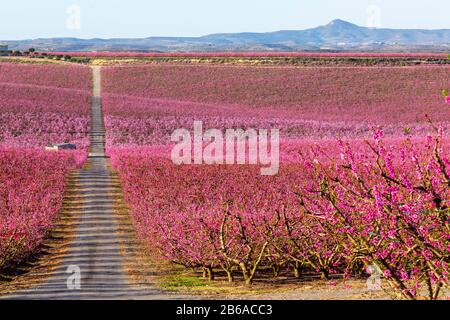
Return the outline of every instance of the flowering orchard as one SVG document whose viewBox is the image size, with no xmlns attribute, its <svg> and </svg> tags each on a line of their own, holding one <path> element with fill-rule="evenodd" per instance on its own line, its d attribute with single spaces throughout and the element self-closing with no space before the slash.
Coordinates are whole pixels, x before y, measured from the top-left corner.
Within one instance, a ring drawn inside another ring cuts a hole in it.
<svg viewBox="0 0 450 320">
<path fill-rule="evenodd" d="M 285 116 L 300 118 L 305 120 L 365 122 L 383 124 L 392 123 L 412 124 L 418 122 L 424 123 L 423 114 L 427 112 L 438 119 L 447 115 L 438 96 L 441 89 L 448 86 L 450 67 L 446 66 L 410 67 L 339 67 L 335 68 L 325 67 L 263 67 L 198 65 L 194 66 L 176 65 L 148 65 L 138 66 L 106 67 L 103 72 L 104 77 L 103 92 L 107 94 L 114 94 L 125 100 L 129 98 L 144 98 L 166 107 L 166 114 L 176 115 L 179 109 L 191 113 L 196 111 L 212 115 L 235 114 L 239 110 L 251 116 L 262 115 L 269 111 L 269 117 L 275 116 L 280 112 L 291 111 Z M 127 110 L 123 103 L 118 106 L 106 106 L 108 114 L 132 116 L 136 105 L 131 102 Z M 182 103 L 198 103 L 198 107 L 193 111 L 189 110 L 191 105 L 184 107 Z M 205 107 L 212 107 L 211 111 L 204 111 Z"/>
<path fill-rule="evenodd" d="M 26 65 L 2 63 L 0 67 L 0 271 L 23 261 L 38 248 L 52 227 L 60 210 L 69 172 L 83 164 L 87 156 L 86 149 L 89 143 L 87 135 L 89 126 L 91 78 L 90 68 L 64 65 Z M 44 152 L 43 147 L 51 143 L 62 143 L 69 142 L 76 144 L 79 150 L 70 152 L 54 153 Z"/>
<path fill-rule="evenodd" d="M 21 262 L 31 254 L 40 244 L 52 227 L 58 213 L 61 208 L 63 195 L 66 185 L 67 177 L 70 171 L 83 163 L 86 157 L 85 151 L 76 151 L 60 153 L 52 153 L 36 150 L 0 148 L 0 271 L 14 263 Z"/>
<path fill-rule="evenodd" d="M 45 65 L 39 64 L 28 64 L 6 63 L 0 63 L 0 83 L 10 83 L 34 85 L 39 86 L 61 88 L 88 91 L 92 88 L 92 83 L 86 80 L 90 79 L 90 68 L 74 65 L 55 65 L 49 64 Z"/>
<path fill-rule="evenodd" d="M 448 93 L 442 102 L 438 92 L 449 85 L 449 67 L 323 68 L 191 66 L 153 66 L 109 67 L 104 69 L 104 100 L 108 151 L 122 180 L 126 200 L 129 204 L 138 233 L 155 254 L 187 267 L 202 269 L 212 279 L 221 272 L 232 282 L 239 276 L 248 285 L 262 274 L 266 277 L 269 269 L 273 276 L 288 272 L 297 277 L 316 275 L 326 279 L 340 273 L 348 276 L 366 274 L 366 270 L 379 270 L 396 297 L 438 299 L 449 289 L 450 236 L 449 227 L 450 174 L 449 141 L 441 131 L 449 128 Z M 251 128 L 280 129 L 282 138 L 279 175 L 264 177 L 259 175 L 259 167 L 250 165 L 199 165 L 177 166 L 170 160 L 170 134 L 177 128 L 192 128 L 194 121 L 203 121 L 204 129 Z"/>
<path fill-rule="evenodd" d="M 432 132 L 423 114 L 428 113 L 432 120 L 447 128 L 449 124 L 448 110 L 444 108 L 438 95 L 440 90 L 448 86 L 450 67 L 378 67 L 364 68 L 342 67 L 335 68 L 323 67 L 300 68 L 286 67 L 260 67 L 153 65 L 147 66 L 106 67 L 103 71 L 104 80 L 103 84 L 108 146 L 129 145 L 165 144 L 169 142 L 171 131 L 181 127 L 192 128 L 194 120 L 203 121 L 206 127 L 223 129 L 232 127 L 279 128 L 282 137 L 292 139 L 332 139 L 336 137 L 355 138 L 370 137 L 370 127 L 382 125 L 386 136 L 397 137 L 406 131 L 417 136 L 425 136 Z"/>
<path fill-rule="evenodd" d="M 40 65 L 0 64 L 0 145 L 20 147 L 42 147 L 50 143 L 61 143 L 68 142 L 76 144 L 80 148 L 86 148 L 88 144 L 88 138 L 90 107 L 90 91 L 91 85 L 89 68 L 76 66 Z"/>
<path fill-rule="evenodd" d="M 380 269 L 397 294 L 405 298 L 416 298 L 424 296 L 435 299 L 449 282 L 450 237 L 448 216 L 450 161 L 446 149 L 448 141 L 443 144 L 441 137 L 424 139 L 390 140 L 384 143 L 378 132 L 372 142 L 335 143 L 320 147 L 312 145 L 306 149 L 304 143 L 297 147 L 301 161 L 284 161 L 277 176 L 261 177 L 257 166 L 175 166 L 167 157 L 169 147 L 156 147 L 128 149 L 116 149 L 112 153 L 113 165 L 119 170 L 127 202 L 131 205 L 133 217 L 140 235 L 154 251 L 170 260 L 190 268 L 203 268 L 213 280 L 215 272 L 224 271 L 231 282 L 239 271 L 247 284 L 251 284 L 259 271 L 271 269 L 276 276 L 281 270 L 291 270 L 293 276 L 299 277 L 305 273 L 316 272 L 326 279 L 335 273 L 356 274 L 364 272 L 364 266 L 375 266 Z M 297 146 L 291 145 L 288 151 L 293 153 Z"/>
<path fill-rule="evenodd" d="M 262 276 L 286 274 L 299 278 L 312 276 L 326 279 L 340 275 L 352 276 L 366 274 L 366 270 L 379 270 L 396 297 L 439 299 L 449 290 L 450 236 L 449 224 L 450 176 L 449 140 L 444 133 L 449 130 L 450 119 L 448 87 L 449 66 L 356 68 L 352 67 L 240 67 L 205 65 L 147 65 L 141 66 L 104 68 L 102 85 L 108 153 L 122 180 L 125 197 L 138 232 L 154 254 L 189 268 L 204 270 L 211 280 L 221 272 L 231 281 L 241 278 L 248 286 Z M 0 271 L 20 262 L 36 250 L 57 219 L 70 170 L 82 165 L 86 158 L 91 98 L 91 69 L 82 66 L 0 64 Z M 202 121 L 204 129 L 258 128 L 281 130 L 281 164 L 277 175 L 261 177 L 259 165 L 176 165 L 170 160 L 172 132 L 180 128 L 192 129 L 194 121 Z M 76 143 L 79 152 L 47 153 L 41 150 L 44 145 L 62 142 Z M 438 94 L 442 90 L 444 102 Z"/>
</svg>

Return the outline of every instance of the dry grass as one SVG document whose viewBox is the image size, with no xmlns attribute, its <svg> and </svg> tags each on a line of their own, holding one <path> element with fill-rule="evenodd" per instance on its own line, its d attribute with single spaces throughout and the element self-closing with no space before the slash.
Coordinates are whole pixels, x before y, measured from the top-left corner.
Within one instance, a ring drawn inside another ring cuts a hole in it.
<svg viewBox="0 0 450 320">
<path fill-rule="evenodd" d="M 0 57 L 0 62 L 13 63 L 34 64 L 68 64 L 69 62 L 58 60 L 43 58 L 38 58 L 40 59 L 35 58 L 25 57 Z"/>
<path fill-rule="evenodd" d="M 89 57 L 91 65 L 121 65 L 144 64 L 210 64 L 231 65 L 254 66 L 327 66 L 333 67 L 346 66 L 406 66 L 425 65 L 449 64 L 450 60 L 443 58 L 413 58 L 391 57 L 316 57 L 308 57 L 216 57 L 96 57 Z"/>
</svg>

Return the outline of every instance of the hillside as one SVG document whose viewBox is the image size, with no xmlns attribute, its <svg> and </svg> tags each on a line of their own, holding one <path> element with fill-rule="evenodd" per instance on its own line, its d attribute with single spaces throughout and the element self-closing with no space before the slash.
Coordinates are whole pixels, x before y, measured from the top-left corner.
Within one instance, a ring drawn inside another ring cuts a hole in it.
<svg viewBox="0 0 450 320">
<path fill-rule="evenodd" d="M 56 38 L 9 41 L 3 41 L 12 49 L 26 49 L 33 47 L 41 51 L 151 51 L 162 52 L 185 51 L 300 51 L 308 50 L 337 51 L 432 51 L 444 52 L 450 50 L 450 29 L 434 30 L 406 29 L 379 29 L 362 27 L 342 20 L 337 19 L 326 25 L 304 30 L 290 30 L 262 33 L 235 33 L 213 34 L 200 37 L 152 37 L 137 39 L 98 39 Z"/>
</svg>

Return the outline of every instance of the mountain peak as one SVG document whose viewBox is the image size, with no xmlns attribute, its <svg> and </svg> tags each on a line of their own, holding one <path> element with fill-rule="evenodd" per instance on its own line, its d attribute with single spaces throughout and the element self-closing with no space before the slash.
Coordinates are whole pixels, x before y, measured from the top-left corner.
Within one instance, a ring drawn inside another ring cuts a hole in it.
<svg viewBox="0 0 450 320">
<path fill-rule="evenodd" d="M 350 28 L 358 27 L 358 26 L 349 22 L 340 19 L 336 19 L 325 25 L 328 27 L 334 27 L 332 28 L 341 27 L 346 27 L 344 28 L 352 27 Z"/>
</svg>

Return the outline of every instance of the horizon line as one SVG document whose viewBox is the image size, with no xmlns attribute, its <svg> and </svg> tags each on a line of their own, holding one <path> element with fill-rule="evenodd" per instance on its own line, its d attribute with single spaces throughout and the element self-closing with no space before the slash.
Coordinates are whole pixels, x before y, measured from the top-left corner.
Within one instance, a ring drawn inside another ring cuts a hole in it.
<svg viewBox="0 0 450 320">
<path fill-rule="evenodd" d="M 378 30 L 394 30 L 417 31 L 437 31 L 450 30 L 450 28 L 427 29 L 421 28 L 400 28 L 378 27 L 372 28 L 360 25 L 338 18 L 333 20 L 326 24 L 316 26 L 304 29 L 283 29 L 277 30 L 256 32 L 252 31 L 232 32 L 225 32 L 207 33 L 202 35 L 196 36 L 159 36 L 137 37 L 129 36 L 131 37 L 114 37 L 110 38 L 106 37 L 91 37 L 87 38 L 81 37 L 73 37 L 55 36 L 32 38 L 25 38 L 9 40 L 1 39 L 0 40 L 4 42 L 25 41 L 45 40 L 52 39 L 66 39 L 89 40 L 112 40 L 131 39 L 135 40 L 142 39 L 147 39 L 168 38 L 172 39 L 174 38 L 193 39 L 197 39 L 209 36 L 218 35 L 228 35 L 251 34 L 268 34 L 272 33 L 285 32 L 306 31 L 328 26 L 335 22 L 339 22 L 344 23 L 355 26 L 359 28 Z"/>
</svg>

